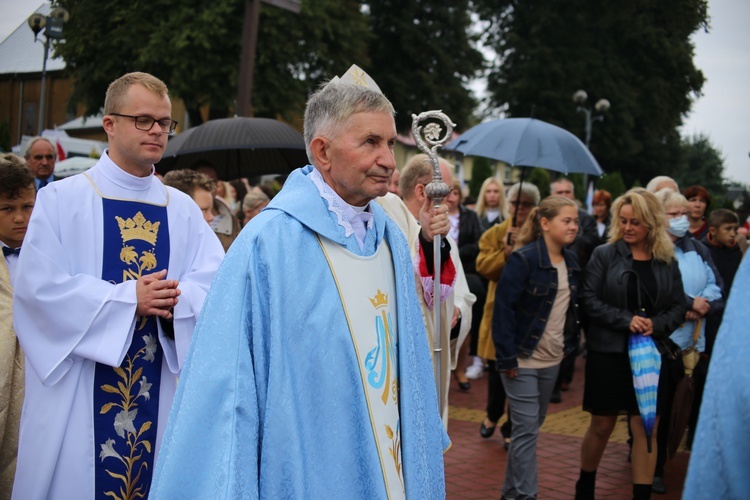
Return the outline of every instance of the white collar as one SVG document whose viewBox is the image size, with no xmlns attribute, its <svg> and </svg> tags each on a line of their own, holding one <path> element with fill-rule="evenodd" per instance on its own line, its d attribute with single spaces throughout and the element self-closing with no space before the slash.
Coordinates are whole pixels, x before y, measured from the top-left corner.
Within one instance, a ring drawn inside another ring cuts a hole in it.
<svg viewBox="0 0 750 500">
<path fill-rule="evenodd" d="M 363 250 L 366 231 L 372 229 L 374 225 L 373 215 L 369 210 L 369 203 L 364 207 L 354 207 L 346 202 L 327 184 L 318 170 L 315 167 L 310 174 L 309 177 L 318 190 L 321 196 L 327 203 L 329 211 L 336 215 L 338 223 L 345 231 L 345 238 L 354 234 L 361 249 Z"/>
</svg>

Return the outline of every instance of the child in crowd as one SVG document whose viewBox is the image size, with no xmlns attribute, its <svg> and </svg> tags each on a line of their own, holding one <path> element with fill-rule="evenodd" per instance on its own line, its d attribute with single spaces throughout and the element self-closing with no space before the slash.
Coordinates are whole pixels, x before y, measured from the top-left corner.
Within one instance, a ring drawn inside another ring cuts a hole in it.
<svg viewBox="0 0 750 500">
<path fill-rule="evenodd" d="M 711 212 L 708 221 L 708 233 L 701 241 L 709 248 L 714 263 L 724 282 L 725 301 L 727 299 L 732 288 L 734 278 L 743 257 L 743 252 L 737 242 L 739 219 L 735 212 L 725 209 L 717 209 Z M 710 356 L 723 316 L 723 310 L 717 314 L 708 317 L 706 324 L 706 353 Z"/>
<path fill-rule="evenodd" d="M 501 373 L 503 386 L 509 400 L 512 423 L 512 434 L 502 494 L 503 498 L 537 498 L 538 493 L 536 452 L 539 429 L 543 423 L 563 357 L 576 349 L 580 328 L 575 307 L 580 271 L 577 256 L 565 248 L 572 243 L 578 233 L 578 207 L 572 200 L 559 196 L 552 196 L 543 200 L 539 206 L 531 211 L 516 241 L 516 250 L 511 254 L 498 283 L 492 324 L 492 335 L 496 352 L 495 368 Z"/>
<path fill-rule="evenodd" d="M 0 155 L 0 242 L 3 252 L 0 265 L 0 499 L 10 498 L 15 474 L 20 418 L 24 392 L 24 361 L 23 354 L 13 328 L 12 308 L 14 272 L 22 242 L 24 238 L 36 197 L 34 177 L 21 158 L 11 154 Z"/>
</svg>

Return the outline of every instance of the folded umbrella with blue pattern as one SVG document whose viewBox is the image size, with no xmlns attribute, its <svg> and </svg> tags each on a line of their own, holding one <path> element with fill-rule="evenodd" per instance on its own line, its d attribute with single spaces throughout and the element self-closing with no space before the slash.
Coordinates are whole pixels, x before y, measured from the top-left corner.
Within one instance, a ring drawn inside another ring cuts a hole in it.
<svg viewBox="0 0 750 500">
<path fill-rule="evenodd" d="M 636 397 L 644 429 L 647 439 L 648 452 L 652 453 L 652 446 L 651 439 L 656 417 L 658 389 L 661 367 L 661 356 L 651 336 L 631 333 L 629 337 L 628 351 Z M 640 281 L 636 271 L 629 270 L 624 272 L 621 278 L 628 274 L 632 274 L 636 283 L 637 308 L 636 314 L 645 317 L 645 311 L 642 306 Z"/>
</svg>

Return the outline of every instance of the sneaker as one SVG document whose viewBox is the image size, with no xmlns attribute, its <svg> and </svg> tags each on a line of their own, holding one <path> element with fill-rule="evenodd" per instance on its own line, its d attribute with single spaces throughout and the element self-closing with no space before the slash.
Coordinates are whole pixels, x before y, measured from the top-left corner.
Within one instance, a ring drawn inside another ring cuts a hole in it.
<svg viewBox="0 0 750 500">
<path fill-rule="evenodd" d="M 468 379 L 475 380 L 481 378 L 483 375 L 484 370 L 482 365 L 472 365 L 466 368 L 466 378 Z"/>
</svg>

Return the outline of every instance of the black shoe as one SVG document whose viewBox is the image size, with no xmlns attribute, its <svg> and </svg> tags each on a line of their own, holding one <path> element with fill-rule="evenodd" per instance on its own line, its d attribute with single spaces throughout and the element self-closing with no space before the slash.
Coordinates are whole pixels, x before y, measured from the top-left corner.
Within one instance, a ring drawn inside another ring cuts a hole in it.
<svg viewBox="0 0 750 500">
<path fill-rule="evenodd" d="M 465 392 L 466 391 L 470 390 L 471 386 L 471 385 L 470 381 L 461 382 L 458 377 L 455 371 L 454 370 L 453 375 L 453 376 L 456 381 L 458 385 L 460 390 Z"/>
<path fill-rule="evenodd" d="M 494 434 L 497 424 L 494 425 L 490 427 L 485 426 L 485 425 L 484 421 L 483 421 L 480 428 L 480 434 L 483 438 L 487 439 L 489 438 Z"/>
<path fill-rule="evenodd" d="M 550 402 L 554 404 L 561 403 L 562 401 L 560 390 L 558 389 L 553 392 L 550 399 Z"/>
<path fill-rule="evenodd" d="M 662 477 L 655 476 L 653 480 L 651 492 L 658 494 L 664 494 L 666 493 L 666 489 L 664 481 Z"/>
<path fill-rule="evenodd" d="M 587 484 L 579 479 L 576 483 L 575 490 L 575 500 L 595 500 L 595 484 Z"/>
</svg>

